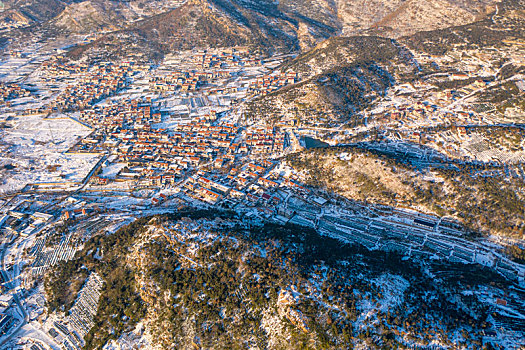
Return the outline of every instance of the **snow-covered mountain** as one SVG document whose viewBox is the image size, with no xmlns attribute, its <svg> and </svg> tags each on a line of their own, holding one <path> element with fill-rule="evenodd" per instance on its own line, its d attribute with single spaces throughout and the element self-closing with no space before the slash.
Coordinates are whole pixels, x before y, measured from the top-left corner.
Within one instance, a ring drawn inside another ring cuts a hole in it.
<svg viewBox="0 0 525 350">
<path fill-rule="evenodd" d="M 117 40 L 123 43 L 133 42 L 157 53 L 163 54 L 170 50 L 200 46 L 249 45 L 267 49 L 306 50 L 314 47 L 318 42 L 337 35 L 371 34 L 395 38 L 421 31 L 432 30 L 471 23 L 482 18 L 495 11 L 497 2 L 493 0 L 440 0 L 436 1 L 416 0 L 285 0 L 278 2 L 267 0 L 189 0 L 183 1 L 161 0 L 149 2 L 142 0 L 121 1 L 89 0 L 80 2 L 56 0 L 37 0 L 15 1 L 6 1 L 6 10 L 0 14 L 0 21 L 7 22 L 19 21 L 22 27 L 27 26 L 51 28 L 53 33 L 80 33 L 85 34 L 104 31 L 109 36 L 97 43 L 105 43 Z M 95 47 L 92 43 L 86 50 Z"/>
</svg>

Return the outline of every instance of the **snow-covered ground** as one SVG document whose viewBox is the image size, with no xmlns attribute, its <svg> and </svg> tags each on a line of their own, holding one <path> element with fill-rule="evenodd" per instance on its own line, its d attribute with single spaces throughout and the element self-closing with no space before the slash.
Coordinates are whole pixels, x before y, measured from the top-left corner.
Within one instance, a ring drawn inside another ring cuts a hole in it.
<svg viewBox="0 0 525 350">
<path fill-rule="evenodd" d="M 0 161 L 0 166 L 11 165 L 15 167 L 0 174 L 0 193 L 18 190 L 30 183 L 51 183 L 80 182 L 89 172 L 101 156 L 92 154 L 66 154 L 65 152 L 81 138 L 92 132 L 89 128 L 61 115 L 57 118 L 45 118 L 41 114 L 31 116 L 20 116 L 15 119 L 12 128 L 3 129 L 0 139 L 4 149 L 4 154 Z"/>
<path fill-rule="evenodd" d="M 106 166 L 102 168 L 102 172 L 100 175 L 101 177 L 110 179 L 114 179 L 118 174 L 126 165 L 125 163 L 113 163 L 108 166 Z"/>
<path fill-rule="evenodd" d="M 139 322 L 134 330 L 123 334 L 116 340 L 111 340 L 104 346 L 103 350 L 130 350 L 139 348 L 148 349 L 153 349 L 151 344 L 152 342 L 151 335 L 145 332 L 145 326 L 143 322 Z"/>
<path fill-rule="evenodd" d="M 384 274 L 371 282 L 381 288 L 382 294 L 383 297 L 376 302 L 372 302 L 367 298 L 361 300 L 358 306 L 362 314 L 358 318 L 358 324 L 362 327 L 366 327 L 368 324 L 373 323 L 377 316 L 378 311 L 385 313 L 390 309 L 402 304 L 404 298 L 404 294 L 406 290 L 410 285 L 408 281 L 401 276 L 389 274 Z"/>
</svg>

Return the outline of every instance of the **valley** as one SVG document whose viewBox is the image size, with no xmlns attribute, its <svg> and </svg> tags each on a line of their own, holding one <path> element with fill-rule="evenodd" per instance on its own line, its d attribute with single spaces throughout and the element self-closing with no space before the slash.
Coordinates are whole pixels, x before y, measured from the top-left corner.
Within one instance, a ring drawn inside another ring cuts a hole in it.
<svg viewBox="0 0 525 350">
<path fill-rule="evenodd" d="M 0 10 L 0 279 L 0 347 L 10 349 L 311 349 L 521 349 L 524 345 L 525 297 L 525 5 L 521 0 L 361 1 L 240 1 L 236 0 L 116 1 L 8 0 Z"/>
</svg>

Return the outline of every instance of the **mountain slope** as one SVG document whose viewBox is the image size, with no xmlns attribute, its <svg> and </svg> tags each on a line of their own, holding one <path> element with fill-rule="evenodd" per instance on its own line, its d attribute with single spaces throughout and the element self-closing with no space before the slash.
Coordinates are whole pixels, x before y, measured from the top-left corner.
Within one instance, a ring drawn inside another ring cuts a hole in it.
<svg viewBox="0 0 525 350">
<path fill-rule="evenodd" d="M 77 54 L 88 51 L 105 49 L 108 43 L 113 43 L 115 48 L 121 48 L 132 43 L 147 53 L 147 57 L 158 57 L 173 50 L 192 48 L 196 46 L 215 46 L 250 45 L 269 50 L 294 51 L 306 51 L 325 39 L 342 34 L 346 36 L 369 34 L 395 38 L 420 31 L 441 29 L 460 24 L 464 25 L 486 17 L 495 10 L 495 0 L 439 0 L 430 2 L 425 0 L 285 0 L 278 2 L 267 0 L 188 0 L 181 6 L 162 0 L 151 3 L 141 0 L 126 1 L 90 0 L 77 3 L 64 2 L 57 0 L 26 0 L 27 2 L 11 2 L 8 7 L 28 18 L 31 24 L 45 22 L 49 33 L 65 35 L 69 33 L 89 33 L 114 30 L 100 41 L 75 51 Z M 125 50 L 115 50 L 107 55 L 126 54 Z"/>
<path fill-rule="evenodd" d="M 281 69 L 288 71 L 298 72 L 303 82 L 259 98 L 249 103 L 247 117 L 263 116 L 272 124 L 307 125 L 315 126 L 332 127 L 348 121 L 351 116 L 367 107 L 377 98 L 385 93 L 386 89 L 394 84 L 394 79 L 388 71 L 388 67 L 403 60 L 403 51 L 390 39 L 368 36 L 364 37 L 338 37 L 329 39 L 284 65 Z"/>
<path fill-rule="evenodd" d="M 299 73 L 304 77 L 309 77 L 326 72 L 334 68 L 347 66 L 359 62 L 382 61 L 390 60 L 395 57 L 400 52 L 392 40 L 373 36 L 354 36 L 352 37 L 336 37 L 322 42 L 312 49 L 300 55 L 283 66 L 283 70 L 291 70 Z"/>
<path fill-rule="evenodd" d="M 409 0 L 404 1 L 400 0 L 385 1 L 377 0 L 355 0 L 351 1 L 338 1 L 338 12 L 346 35 L 371 31 L 385 36 L 394 37 L 412 34 L 418 31 L 438 29 L 472 22 L 494 10 L 496 1 L 490 0 L 468 0 L 464 1 L 442 0 L 431 1 Z"/>
<path fill-rule="evenodd" d="M 341 30 L 343 35 L 347 36 L 366 33 L 370 30 L 385 36 L 394 37 L 411 34 L 421 30 L 431 30 L 469 23 L 495 10 L 496 0 L 439 0 L 433 1 L 411 0 L 322 0 L 318 1 L 284 0 L 279 3 L 279 7 L 286 11 L 300 14 L 317 20 Z"/>
<path fill-rule="evenodd" d="M 388 87 L 392 86 L 394 82 L 392 77 L 384 67 L 371 61 L 354 64 L 350 66 L 337 68 L 316 76 L 303 82 L 262 97 L 249 103 L 245 117 L 257 120 L 262 117 L 271 125 L 285 125 L 310 126 L 332 128 L 351 121 L 352 116 L 357 112 L 369 107 L 374 100 L 383 95 Z"/>
<path fill-rule="evenodd" d="M 204 2 L 197 0 L 191 0 L 182 6 L 164 13 L 139 21 L 128 28 L 110 33 L 91 43 L 74 48 L 70 53 L 71 57 L 76 58 L 88 53 L 99 52 L 109 57 L 128 55 L 134 52 L 144 54 L 146 58 L 157 58 L 170 51 L 181 49 L 188 49 L 196 47 L 221 46 L 249 45 L 253 40 L 250 30 L 227 16 L 223 16 L 216 8 L 208 7 Z"/>
<path fill-rule="evenodd" d="M 67 6 L 67 2 L 59 0 L 7 0 L 0 3 L 3 9 L 0 13 L 0 30 L 20 27 L 24 27 L 35 24 L 44 22 L 55 17 Z"/>
<path fill-rule="evenodd" d="M 146 44 L 147 49 L 161 55 L 173 50 L 190 49 L 197 47 L 247 45 L 273 49 L 295 50 L 313 45 L 319 39 L 324 39 L 336 34 L 337 29 L 313 20 L 305 20 L 297 16 L 290 16 L 280 10 L 276 4 L 270 1 L 249 2 L 218 0 L 189 0 L 184 5 L 161 14 L 156 15 L 134 23 L 126 28 L 109 34 L 98 43 L 106 43 L 116 40 L 121 42 L 120 48 L 125 47 L 121 44 L 130 41 Z M 98 44 L 86 45 L 85 50 L 76 50 L 75 55 L 83 51 L 88 51 Z"/>
<path fill-rule="evenodd" d="M 441 54 L 454 49 L 471 49 L 480 47 L 505 45 L 506 40 L 521 40 L 525 35 L 525 10 L 522 2 L 515 0 L 508 0 L 498 5 L 498 12 L 487 18 L 468 24 L 430 31 L 419 32 L 396 40 L 370 36 L 338 37 L 324 41 L 280 67 L 286 71 L 298 72 L 303 82 L 252 101 L 248 107 L 249 118 L 258 115 L 266 116 L 270 124 L 302 125 L 310 118 L 309 126 L 318 126 L 339 125 L 356 112 L 367 108 L 375 98 L 382 95 L 386 89 L 393 84 L 395 75 L 397 83 L 418 79 L 419 69 L 409 49 L 432 54 Z M 468 7 L 469 2 L 457 3 L 460 8 Z M 414 2 L 405 2 L 406 7 L 413 6 Z M 400 11 L 395 18 L 402 16 Z M 392 16 L 386 23 L 394 20 Z M 360 121 L 353 120 L 354 125 Z M 355 74 L 360 71 L 366 74 Z"/>
<path fill-rule="evenodd" d="M 505 45 L 505 40 L 512 40 L 516 39 L 521 40 L 525 37 L 525 2 L 518 0 L 507 0 L 498 4 L 498 13 L 490 17 L 468 24 L 448 28 L 429 31 L 424 31 L 400 39 L 401 42 L 414 49 L 432 54 L 441 54 L 454 49 L 463 49 Z"/>
<path fill-rule="evenodd" d="M 524 233 L 519 229 L 525 221 L 525 216 L 522 209 L 525 204 L 525 196 L 519 190 L 524 182 L 520 179 L 505 180 L 501 178 L 493 182 L 488 182 L 482 177 L 474 177 L 468 176 L 477 166 L 459 164 L 455 170 L 435 168 L 425 169 L 424 173 L 433 174 L 430 180 L 421 175 L 421 170 L 414 167 L 409 157 L 403 159 L 401 154 L 390 155 L 376 151 L 367 150 L 367 142 L 353 147 L 337 147 L 310 150 L 288 156 L 288 161 L 295 170 L 301 171 L 309 185 L 325 188 L 349 199 L 411 208 L 453 217 L 474 232 L 488 232 L 510 237 L 519 237 Z"/>
<path fill-rule="evenodd" d="M 5 7 L 17 11 L 22 15 L 26 17 L 35 22 L 40 22 L 45 21 L 54 17 L 58 15 L 71 1 L 53 0 L 17 0 L 11 1 L 2 1 L 5 3 Z"/>
<path fill-rule="evenodd" d="M 60 263 L 46 277 L 46 290 L 51 312 L 61 305 L 61 299 L 74 296 L 77 291 L 69 287 L 72 281 L 83 281 L 89 272 L 95 272 L 105 280 L 94 321 L 95 325 L 87 335 L 85 349 L 128 348 L 129 342 L 150 349 L 299 349 L 303 348 L 329 349 L 374 348 L 374 344 L 383 344 L 383 348 L 409 348 L 416 344 L 439 343 L 457 347 L 465 347 L 475 341 L 481 343 L 491 310 L 478 294 L 465 292 L 485 288 L 490 284 L 498 292 L 508 290 L 509 282 L 490 270 L 476 265 L 462 266 L 430 259 L 426 264 L 416 264 L 395 253 L 371 251 L 320 235 L 314 230 L 301 226 L 268 224 L 250 227 L 235 215 L 213 211 L 182 210 L 173 214 L 141 219 L 111 235 L 99 234 L 90 239 L 74 260 Z M 468 331 L 470 337 L 457 339 L 454 334 Z M 427 329 L 439 329 L 440 333 L 430 333 Z M 452 274 L 439 271 L 459 271 Z"/>
<path fill-rule="evenodd" d="M 84 1 L 69 5 L 56 17 L 50 21 L 49 25 L 53 25 L 67 32 L 74 33 L 87 33 L 104 30 L 116 30 L 130 21 L 139 17 L 136 13 L 122 2 L 104 1 Z"/>
</svg>

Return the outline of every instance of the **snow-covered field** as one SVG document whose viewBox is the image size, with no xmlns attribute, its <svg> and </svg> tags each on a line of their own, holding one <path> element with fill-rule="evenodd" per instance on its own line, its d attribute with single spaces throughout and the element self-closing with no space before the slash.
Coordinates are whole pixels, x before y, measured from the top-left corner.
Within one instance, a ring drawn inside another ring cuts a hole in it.
<svg viewBox="0 0 525 350">
<path fill-rule="evenodd" d="M 86 176 L 99 159 L 100 155 L 79 154 L 65 154 L 65 152 L 81 138 L 91 133 L 90 129 L 66 117 L 46 119 L 42 116 L 25 116 L 17 117 L 12 128 L 3 129 L 0 135 L 0 146 L 4 153 L 0 161 L 0 168 L 11 164 L 12 169 L 2 169 L 0 173 L 0 192 L 19 190 L 29 183 L 52 183 L 79 182 Z"/>
<path fill-rule="evenodd" d="M 31 60 L 28 58 L 21 58 L 9 57 L 11 58 L 3 59 L 0 63 L 0 79 L 3 81 L 8 81 L 8 82 L 20 80 L 23 77 L 31 73 L 35 69 L 34 65 L 31 64 Z"/>
</svg>

